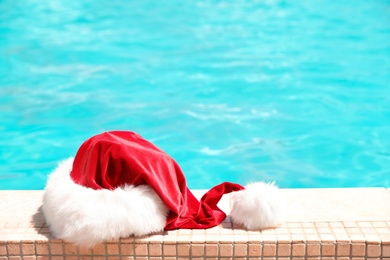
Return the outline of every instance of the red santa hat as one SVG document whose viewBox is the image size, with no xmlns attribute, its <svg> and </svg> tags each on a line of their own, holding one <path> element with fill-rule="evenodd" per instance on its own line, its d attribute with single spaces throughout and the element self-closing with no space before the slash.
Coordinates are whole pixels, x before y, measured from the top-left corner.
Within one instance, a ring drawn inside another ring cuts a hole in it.
<svg viewBox="0 0 390 260">
<path fill-rule="evenodd" d="M 162 231 L 182 228 L 189 229 L 203 229 L 213 227 L 219 224 L 225 219 L 226 215 L 217 205 L 223 195 L 232 192 L 231 209 L 230 215 L 233 221 L 249 229 L 260 229 L 278 226 L 282 222 L 283 202 L 278 189 L 272 184 L 254 183 L 244 187 L 238 184 L 225 182 L 212 188 L 198 201 L 187 187 L 184 175 L 176 161 L 163 151 L 134 132 L 120 131 L 111 131 L 94 136 L 82 144 L 75 157 L 62 162 L 49 177 L 45 190 L 42 209 L 48 225 L 54 236 L 82 246 L 91 246 L 104 241 L 133 235 L 140 236 Z"/>
</svg>

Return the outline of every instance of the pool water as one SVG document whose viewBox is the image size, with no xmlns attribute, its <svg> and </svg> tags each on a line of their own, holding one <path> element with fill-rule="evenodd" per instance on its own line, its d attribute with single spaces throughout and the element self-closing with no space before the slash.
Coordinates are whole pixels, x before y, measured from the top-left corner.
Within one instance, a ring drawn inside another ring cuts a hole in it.
<svg viewBox="0 0 390 260">
<path fill-rule="evenodd" d="M 371 1 L 293 1 L 271 0 L 249 1 L 91 1 L 40 0 L 28 1 L 1 0 L 0 8 L 0 189 L 43 189 L 48 175 L 59 161 L 74 155 L 82 142 L 91 136 L 104 131 L 118 129 L 135 131 L 156 144 L 177 160 L 185 174 L 190 188 L 208 188 L 223 181 L 245 183 L 253 181 L 275 181 L 280 187 L 331 187 L 390 186 L 390 2 L 385 0 Z"/>
</svg>

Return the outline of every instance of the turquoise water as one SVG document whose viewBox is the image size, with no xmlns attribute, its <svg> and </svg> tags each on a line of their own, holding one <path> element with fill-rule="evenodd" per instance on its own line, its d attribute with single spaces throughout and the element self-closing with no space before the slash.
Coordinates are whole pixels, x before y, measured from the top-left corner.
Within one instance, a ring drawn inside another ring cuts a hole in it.
<svg viewBox="0 0 390 260">
<path fill-rule="evenodd" d="M 75 154 L 81 143 L 90 136 L 108 130 L 119 129 L 136 131 L 159 146 L 177 160 L 185 173 L 190 188 L 206 188 L 223 181 L 246 183 L 250 181 L 276 181 L 280 187 L 329 187 L 390 186 L 390 1 L 282 1 L 272 0 L 250 1 L 103 1 L 82 0 L 78 1 L 26 1 L 0 0 L 0 189 L 43 189 L 48 174 L 59 161 Z"/>
</svg>

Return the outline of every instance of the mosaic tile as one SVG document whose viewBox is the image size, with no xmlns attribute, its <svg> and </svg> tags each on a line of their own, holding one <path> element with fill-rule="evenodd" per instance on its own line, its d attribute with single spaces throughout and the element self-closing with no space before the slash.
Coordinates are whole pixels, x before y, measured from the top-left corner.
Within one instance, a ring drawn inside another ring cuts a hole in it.
<svg viewBox="0 0 390 260">
<path fill-rule="evenodd" d="M 17 192 L 13 191 L 0 191 L 0 198 L 6 201 L 0 205 L 0 259 L 50 259 L 85 259 L 146 259 L 150 260 L 167 259 L 225 259 L 255 259 L 261 257 L 265 260 L 278 259 L 335 259 L 342 260 L 375 259 L 390 260 L 390 193 L 381 189 L 362 189 L 309 189 L 283 190 L 292 203 L 289 207 L 290 212 L 282 226 L 274 229 L 248 231 L 232 223 L 230 218 L 225 219 L 219 226 L 205 230 L 174 230 L 137 238 L 129 237 L 100 244 L 91 249 L 80 248 L 74 245 L 52 237 L 43 217 L 40 207 L 42 202 L 42 191 Z M 368 207 L 369 198 L 380 204 Z M 352 198 L 355 202 L 359 200 L 359 208 L 348 200 Z M 221 203 L 225 211 L 227 202 L 225 198 Z M 336 203 L 330 212 L 328 207 L 332 202 Z M 381 212 L 374 212 L 379 206 L 383 208 Z M 346 212 L 352 216 L 348 219 Z M 15 202 L 24 201 L 19 204 Z"/>
</svg>

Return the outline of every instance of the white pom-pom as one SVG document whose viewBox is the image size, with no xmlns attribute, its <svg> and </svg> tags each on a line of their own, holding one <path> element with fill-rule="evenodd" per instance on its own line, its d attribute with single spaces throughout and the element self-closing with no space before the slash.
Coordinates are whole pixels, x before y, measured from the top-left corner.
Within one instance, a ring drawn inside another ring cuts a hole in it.
<svg viewBox="0 0 390 260">
<path fill-rule="evenodd" d="M 107 240 L 118 239 L 121 237 L 128 237 L 132 235 L 141 236 L 156 232 L 163 231 L 166 223 L 166 219 L 169 211 L 161 200 L 151 187 L 146 185 L 142 185 L 135 187 L 131 185 L 127 185 L 111 190 L 102 189 L 100 190 L 94 190 L 74 183 L 70 176 L 70 172 L 72 167 L 73 158 L 60 163 L 58 168 L 50 175 L 44 193 L 42 209 L 47 223 L 54 236 L 84 247 L 92 247 L 97 244 Z"/>
<path fill-rule="evenodd" d="M 283 223 L 284 212 L 285 205 L 283 197 L 279 189 L 272 183 L 267 183 L 260 182 L 247 185 L 244 190 L 238 191 L 231 194 L 231 210 L 230 215 L 234 223 L 239 224 L 250 230 L 256 230 L 260 229 L 273 228 L 277 227 Z"/>
</svg>

